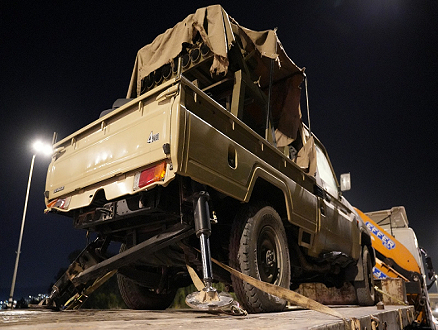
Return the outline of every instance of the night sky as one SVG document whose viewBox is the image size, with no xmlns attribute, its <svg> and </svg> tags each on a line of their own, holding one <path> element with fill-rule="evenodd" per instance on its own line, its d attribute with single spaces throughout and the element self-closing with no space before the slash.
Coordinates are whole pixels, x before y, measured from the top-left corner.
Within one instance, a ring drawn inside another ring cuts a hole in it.
<svg viewBox="0 0 438 330">
<path fill-rule="evenodd" d="M 278 28 L 278 35 L 289 57 L 300 67 L 307 67 L 311 123 L 312 130 L 327 148 L 337 175 L 351 171 L 352 190 L 345 193 L 346 199 L 364 212 L 385 209 L 401 205 L 405 206 L 411 227 L 416 231 L 420 245 L 427 249 L 438 269 L 438 188 L 436 145 L 438 84 L 438 0 L 392 0 L 230 1 L 221 2 L 226 11 L 243 26 L 255 30 Z M 200 7 L 216 3 L 198 1 L 39 1 L 1 0 L 0 5 L 0 103 L 1 119 L 0 142 L 1 158 L 0 167 L 0 279 L 1 299 L 7 299 L 11 284 L 32 153 L 31 144 L 37 137 L 50 141 L 55 130 L 61 139 L 98 118 L 101 111 L 110 108 L 115 100 L 126 95 L 137 51 Z M 27 287 L 48 288 L 59 268 L 68 266 L 68 254 L 86 245 L 85 232 L 75 230 L 69 218 L 53 215 L 44 215 L 44 181 L 49 160 L 37 155 L 35 164 L 15 292 L 37 294 Z"/>
</svg>

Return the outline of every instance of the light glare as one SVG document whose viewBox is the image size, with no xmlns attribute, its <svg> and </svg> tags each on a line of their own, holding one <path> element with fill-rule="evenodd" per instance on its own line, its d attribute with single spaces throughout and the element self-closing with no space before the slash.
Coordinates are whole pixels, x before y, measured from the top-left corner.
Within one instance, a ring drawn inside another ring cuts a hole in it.
<svg viewBox="0 0 438 330">
<path fill-rule="evenodd" d="M 49 156 L 53 153 L 53 150 L 51 145 L 43 142 L 40 139 L 33 144 L 33 148 L 36 153 L 40 153 L 44 155 Z"/>
</svg>

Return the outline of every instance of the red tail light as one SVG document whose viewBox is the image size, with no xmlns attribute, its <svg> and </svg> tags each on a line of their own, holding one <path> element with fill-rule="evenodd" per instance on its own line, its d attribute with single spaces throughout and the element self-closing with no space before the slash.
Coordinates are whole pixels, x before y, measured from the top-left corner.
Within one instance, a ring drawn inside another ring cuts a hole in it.
<svg viewBox="0 0 438 330">
<path fill-rule="evenodd" d="M 53 200 L 46 205 L 47 209 L 55 208 L 64 209 L 68 209 L 71 199 L 71 195 L 70 197 L 62 198 L 58 198 L 54 200 Z"/>
<path fill-rule="evenodd" d="M 163 162 L 150 168 L 144 170 L 136 174 L 134 182 L 134 190 L 139 189 L 155 182 L 164 180 L 165 175 L 166 171 L 166 162 Z"/>
</svg>

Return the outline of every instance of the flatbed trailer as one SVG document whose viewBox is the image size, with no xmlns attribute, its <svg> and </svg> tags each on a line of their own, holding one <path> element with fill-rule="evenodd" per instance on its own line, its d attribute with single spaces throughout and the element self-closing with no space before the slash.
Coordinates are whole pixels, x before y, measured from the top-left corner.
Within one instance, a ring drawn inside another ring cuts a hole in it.
<svg viewBox="0 0 438 330">
<path fill-rule="evenodd" d="M 60 313 L 55 313 L 48 310 L 0 310 L 0 327 L 7 329 L 21 330 L 64 329 L 72 330 L 77 329 L 133 329 L 147 326 L 154 329 L 167 329 L 171 328 L 186 329 L 202 328 L 207 324 L 225 329 L 303 329 L 322 330 L 379 329 L 396 330 L 408 328 L 412 324 L 414 310 L 412 306 L 394 306 L 386 305 L 382 311 L 375 306 L 366 307 L 348 306 L 337 306 L 336 310 L 345 317 L 346 321 L 324 314 L 309 310 L 291 310 L 279 313 L 248 314 L 247 316 L 231 316 L 223 314 L 216 314 L 184 309 L 168 309 L 164 311 L 116 310 L 77 310 Z"/>
</svg>

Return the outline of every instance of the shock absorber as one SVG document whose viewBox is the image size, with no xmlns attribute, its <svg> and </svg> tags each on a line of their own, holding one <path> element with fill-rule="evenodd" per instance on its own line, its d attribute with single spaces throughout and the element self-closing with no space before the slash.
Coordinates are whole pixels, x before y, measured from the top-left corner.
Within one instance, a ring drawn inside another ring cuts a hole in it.
<svg viewBox="0 0 438 330">
<path fill-rule="evenodd" d="M 211 257 L 209 238 L 211 234 L 211 228 L 209 207 L 208 202 L 209 196 L 207 192 L 201 191 L 195 195 L 194 204 L 194 211 L 195 229 L 196 235 L 200 241 L 201 254 L 203 270 L 203 281 L 207 291 L 215 290 L 212 286 L 212 278 L 213 280 Z"/>
<path fill-rule="evenodd" d="M 209 198 L 209 193 L 202 191 L 194 194 L 193 200 L 195 229 L 196 235 L 200 241 L 203 275 L 204 288 L 200 291 L 189 294 L 186 298 L 186 302 L 190 307 L 198 309 L 221 309 L 231 305 L 233 301 L 232 297 L 227 294 L 223 293 L 218 294 L 217 290 L 212 285 L 213 276 L 209 238 L 211 234 L 211 229 L 210 214 L 208 202 Z"/>
</svg>

